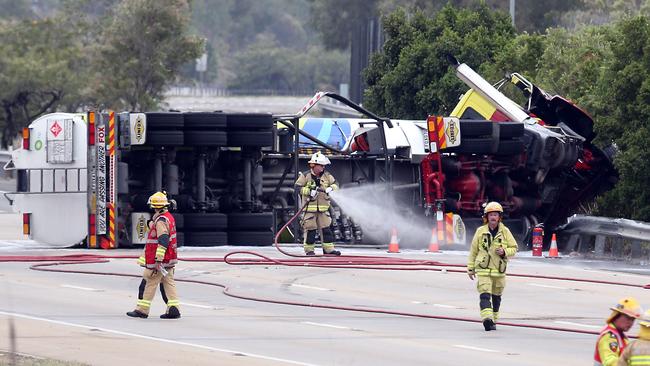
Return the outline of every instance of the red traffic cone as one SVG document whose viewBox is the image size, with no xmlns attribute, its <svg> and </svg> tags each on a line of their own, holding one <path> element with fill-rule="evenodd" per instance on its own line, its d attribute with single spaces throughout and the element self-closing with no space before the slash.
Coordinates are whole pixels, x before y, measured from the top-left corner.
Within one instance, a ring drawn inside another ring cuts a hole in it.
<svg viewBox="0 0 650 366">
<path fill-rule="evenodd" d="M 428 252 L 439 252 L 439 247 L 437 235 L 437 231 L 435 227 L 432 230 L 432 234 L 430 240 L 429 246 L 428 248 Z"/>
<path fill-rule="evenodd" d="M 552 237 L 551 245 L 549 249 L 548 257 L 553 258 L 557 258 L 559 257 L 556 239 L 556 234 L 554 233 L 553 232 Z"/>
<path fill-rule="evenodd" d="M 388 253 L 399 253 L 399 246 L 397 236 L 397 229 L 393 227 L 392 231 L 389 245 L 388 246 Z"/>
</svg>

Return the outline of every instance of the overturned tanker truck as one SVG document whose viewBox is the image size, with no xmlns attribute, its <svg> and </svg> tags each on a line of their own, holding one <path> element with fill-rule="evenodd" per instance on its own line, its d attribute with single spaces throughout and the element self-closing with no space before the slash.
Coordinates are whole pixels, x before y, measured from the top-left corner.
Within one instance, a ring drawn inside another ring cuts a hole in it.
<svg viewBox="0 0 650 366">
<path fill-rule="evenodd" d="M 164 190 L 176 201 L 177 243 L 188 246 L 247 245 L 272 245 L 276 233 L 301 207 L 293 186 L 299 172 L 307 169 L 307 160 L 316 149 L 328 154 L 332 164 L 329 168 L 342 188 L 374 183 L 385 184 L 409 215 L 422 217 L 440 229 L 438 235 L 445 245 L 465 245 L 466 233 L 480 225 L 483 204 L 491 200 L 499 201 L 504 207 L 505 221 L 522 244 L 536 225 L 543 223 L 548 231 L 563 223 L 582 203 L 611 188 L 618 178 L 612 163 L 612 149 L 601 150 L 593 144 L 593 121 L 585 112 L 561 96 L 551 96 L 521 76 L 513 73 L 503 81 L 515 84 L 529 100 L 523 109 L 464 64 L 454 63 L 457 74 L 470 88 L 449 117 L 430 116 L 420 121 L 384 119 L 334 93 L 317 93 L 298 113 L 283 115 L 215 112 L 83 113 L 54 113 L 41 116 L 23 130 L 23 147 L 14 151 L 5 169 L 17 172 L 17 191 L 4 194 L 23 217 L 23 232 L 38 242 L 63 247 L 81 244 L 90 248 L 112 248 L 142 245 L 146 240 L 146 221 L 151 217 L 145 201 L 152 192 Z M 335 241 L 353 244 L 373 242 L 361 226 L 334 204 L 331 209 Z M 367 118 L 306 118 L 307 111 L 327 96 L 354 109 Z M 280 236 L 285 241 L 302 241 L 300 227 L 294 223 Z"/>
</svg>

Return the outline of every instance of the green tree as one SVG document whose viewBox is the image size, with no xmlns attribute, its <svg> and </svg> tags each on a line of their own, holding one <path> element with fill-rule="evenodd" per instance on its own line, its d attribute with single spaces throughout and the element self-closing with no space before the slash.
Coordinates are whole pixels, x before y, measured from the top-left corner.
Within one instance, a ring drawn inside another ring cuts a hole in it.
<svg viewBox="0 0 650 366">
<path fill-rule="evenodd" d="M 647 189 L 647 183 L 650 179 L 650 151 L 647 146 L 650 139 L 650 79 L 650 19 L 646 16 L 639 16 L 632 18 L 628 18 L 616 23 L 610 37 L 612 57 L 601 66 L 602 74 L 599 83 L 600 102 L 598 132 L 602 141 L 613 141 L 619 150 L 615 162 L 620 174 L 621 178 L 615 189 L 601 200 L 601 212 L 650 222 L 650 193 Z"/>
<path fill-rule="evenodd" d="M 378 14 L 379 0 L 312 0 L 311 9 L 311 25 L 321 34 L 321 39 L 326 48 L 331 49 L 347 49 L 351 40 L 351 35 L 358 22 L 368 19 L 375 18 Z"/>
<path fill-rule="evenodd" d="M 446 59 L 446 55 L 453 55 L 475 68 L 494 60 L 496 53 L 510 43 L 514 37 L 514 32 L 507 14 L 491 10 L 485 5 L 479 5 L 472 9 L 461 9 L 448 5 L 441 9 L 434 18 L 428 18 L 419 11 L 409 18 L 405 12 L 400 10 L 383 19 L 387 40 L 384 46 L 384 52 L 373 56 L 365 74 L 368 87 L 365 92 L 366 107 L 380 114 L 396 118 L 422 118 L 431 113 L 449 113 L 457 101 L 458 97 L 466 88 L 455 76 Z"/>
<path fill-rule="evenodd" d="M 42 113 L 54 111 L 60 104 L 81 100 L 85 72 L 88 59 L 82 51 L 82 45 L 79 41 L 78 24 L 70 22 L 70 18 L 62 16 L 43 20 L 30 20 L 0 23 L 0 86 L 0 121 L 3 133 L 1 143 L 3 147 L 8 146 L 21 129 Z"/>
<path fill-rule="evenodd" d="M 105 28 L 101 36 L 102 43 L 98 55 L 96 81 L 98 98 L 108 107 L 116 109 L 127 108 L 134 110 L 145 110 L 156 107 L 162 98 L 163 89 L 168 82 L 176 77 L 183 64 L 193 60 L 202 54 L 204 47 L 203 41 L 197 37 L 188 35 L 190 12 L 188 2 L 184 0 L 123 0 L 113 11 L 111 25 Z"/>
</svg>

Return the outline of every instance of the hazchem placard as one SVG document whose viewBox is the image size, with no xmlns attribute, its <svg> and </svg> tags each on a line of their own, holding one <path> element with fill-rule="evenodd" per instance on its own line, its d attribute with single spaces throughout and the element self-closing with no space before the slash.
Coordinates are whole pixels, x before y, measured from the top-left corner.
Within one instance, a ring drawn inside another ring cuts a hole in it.
<svg viewBox="0 0 650 366">
<path fill-rule="evenodd" d="M 47 150 L 47 163 L 57 164 L 70 163 L 73 161 L 73 119 L 52 119 L 47 121 L 47 142 L 46 146 Z"/>
</svg>

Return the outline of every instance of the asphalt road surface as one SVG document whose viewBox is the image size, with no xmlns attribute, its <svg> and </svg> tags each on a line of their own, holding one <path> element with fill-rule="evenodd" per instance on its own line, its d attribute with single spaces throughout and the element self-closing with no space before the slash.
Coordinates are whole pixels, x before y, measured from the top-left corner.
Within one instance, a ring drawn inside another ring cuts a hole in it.
<svg viewBox="0 0 650 366">
<path fill-rule="evenodd" d="M 222 288 L 210 285 L 177 282 L 183 318 L 176 320 L 158 319 L 164 308 L 159 293 L 154 300 L 149 319 L 135 319 L 125 316 L 125 312 L 134 309 L 141 272 L 134 259 L 112 259 L 107 263 L 67 265 L 47 268 L 94 271 L 116 275 L 105 275 L 41 272 L 29 268 L 32 262 L 1 262 L 0 271 L 0 350 L 10 350 L 9 327 L 14 324 L 16 351 L 32 355 L 99 365 L 133 364 L 154 365 L 456 365 L 496 364 L 501 365 L 591 365 L 596 335 L 500 325 L 496 331 L 486 333 L 478 320 L 478 297 L 474 283 L 463 273 L 436 271 L 377 270 L 270 265 L 231 265 L 215 262 L 183 261 L 178 265 L 176 278 L 217 283 L 227 286 L 229 293 L 268 300 L 351 308 L 342 310 L 245 300 L 224 295 Z M 596 332 L 603 326 L 610 307 L 622 296 L 636 296 L 646 307 L 650 306 L 650 291 L 643 288 L 510 276 L 504 295 L 500 322 L 557 327 Z M 646 267 L 629 268 L 626 264 L 616 269 L 614 263 L 569 259 L 532 258 L 525 252 L 510 264 L 509 273 L 561 276 L 645 285 L 650 282 Z M 137 256 L 141 250 L 90 251 L 81 249 L 44 250 L 36 243 L 18 240 L 0 241 L 0 256 L 15 255 L 122 254 Z M 385 250 L 343 248 L 344 253 L 434 260 L 449 263 L 465 264 L 467 252 L 426 253 L 420 250 L 388 255 Z M 181 248 L 181 258 L 215 258 L 242 247 Z M 248 248 L 276 258 L 285 258 L 272 248 Z M 406 313 L 469 319 L 473 322 L 410 316 Z M 639 333 L 637 324 L 630 333 Z M 371 309 L 389 313 L 373 313 Z"/>
</svg>

